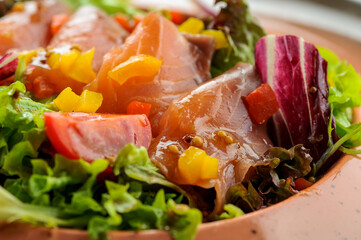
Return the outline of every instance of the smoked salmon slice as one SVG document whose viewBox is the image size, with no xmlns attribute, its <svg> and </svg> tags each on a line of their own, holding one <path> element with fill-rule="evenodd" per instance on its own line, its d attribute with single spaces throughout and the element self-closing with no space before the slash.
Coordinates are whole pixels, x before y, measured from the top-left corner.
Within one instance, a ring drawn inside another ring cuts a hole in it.
<svg viewBox="0 0 361 240">
<path fill-rule="evenodd" d="M 102 106 L 98 112 L 107 113 L 125 113 L 129 103 L 133 101 L 138 101 L 151 104 L 151 110 L 149 118 L 152 126 L 153 135 L 157 136 L 160 117 L 167 109 L 173 99 L 180 97 L 202 83 L 210 79 L 210 75 L 209 70 L 215 44 L 214 38 L 207 36 L 199 36 L 197 41 L 203 43 L 202 48 L 190 42 L 180 33 L 175 25 L 164 17 L 156 13 L 149 13 L 138 25 L 122 46 L 114 48 L 104 57 L 104 61 L 96 80 L 90 84 L 89 89 L 102 93 L 104 98 Z M 140 77 L 129 78 L 125 83 L 120 84 L 108 77 L 108 72 L 127 60 L 132 57 L 140 54 L 154 57 L 162 61 L 160 69 L 156 76 L 146 81 Z"/>
<path fill-rule="evenodd" d="M 222 211 L 227 191 L 232 185 L 242 182 L 249 168 L 261 161 L 261 157 L 272 145 L 267 133 L 266 126 L 254 124 L 251 120 L 242 99 L 262 84 L 259 76 L 251 65 L 240 63 L 224 74 L 198 87 L 182 98 L 174 101 L 170 106 L 161 119 L 159 136 L 153 141 L 149 149 L 150 158 L 160 169 L 167 179 L 177 184 L 186 184 L 178 167 L 178 161 L 181 154 L 187 149 L 197 143 L 196 146 L 206 152 L 208 156 L 218 159 L 218 177 L 197 183 L 196 186 L 209 189 L 214 187 L 216 194 L 214 213 L 218 213 Z M 192 142 L 195 137 L 199 138 L 197 142 Z"/>
<path fill-rule="evenodd" d="M 22 3 L 18 3 L 17 7 L 0 19 L 0 55 L 4 55 L 9 49 L 24 50 L 28 50 L 47 46 L 51 37 L 50 26 L 51 20 L 53 15 L 63 13 L 69 14 L 70 12 L 67 6 L 59 1 L 51 0 L 46 0 L 42 1 L 31 1 Z"/>
<path fill-rule="evenodd" d="M 123 28 L 110 17 L 100 9 L 90 6 L 85 6 L 76 11 L 71 17 L 60 29 L 58 33 L 54 36 L 49 45 L 52 48 L 59 48 L 67 45 L 78 46 L 84 52 L 94 48 L 95 52 L 93 62 L 93 67 L 96 72 L 98 71 L 102 63 L 103 57 L 112 47 L 121 45 L 128 34 Z"/>
</svg>

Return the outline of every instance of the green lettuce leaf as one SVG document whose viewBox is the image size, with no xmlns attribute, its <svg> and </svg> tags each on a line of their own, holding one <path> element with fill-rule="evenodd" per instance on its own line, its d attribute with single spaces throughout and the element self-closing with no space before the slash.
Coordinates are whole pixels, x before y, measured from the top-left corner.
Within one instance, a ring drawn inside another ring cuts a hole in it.
<svg viewBox="0 0 361 240">
<path fill-rule="evenodd" d="M 24 177 L 30 174 L 29 169 L 30 163 L 28 157 L 32 158 L 36 157 L 39 148 L 46 138 L 44 131 L 44 121 L 42 116 L 44 111 L 53 111 L 52 105 L 39 103 L 34 101 L 26 95 L 26 89 L 24 84 L 18 81 L 8 86 L 1 86 L 0 89 L 0 173 L 4 173 L 8 175 L 18 175 Z"/>
<path fill-rule="evenodd" d="M 328 69 L 327 69 L 329 89 L 329 97 L 328 99 L 335 119 L 337 135 L 341 138 L 358 128 L 359 124 L 354 123 L 353 108 L 361 107 L 361 76 L 357 73 L 353 67 L 345 62 L 340 60 L 338 56 L 329 49 L 318 47 L 318 49 L 321 55 L 328 63 Z M 344 147 L 353 148 L 361 145 L 361 132 L 360 132 L 344 142 Z"/>
<path fill-rule="evenodd" d="M 173 190 L 186 196 L 188 194 L 178 186 L 170 182 L 161 174 L 159 170 L 150 160 L 148 156 L 147 150 L 143 147 L 138 148 L 133 144 L 128 144 L 120 151 L 115 161 L 114 168 L 114 175 L 119 176 L 125 183 L 129 179 L 136 180 L 147 184 L 148 185 L 159 185 Z M 193 206 L 192 201 L 189 205 Z M 121 172 L 125 173 L 122 176 Z"/>
<path fill-rule="evenodd" d="M 28 222 L 37 223 L 41 223 L 47 226 L 51 226 L 66 225 L 65 221 L 58 218 L 60 212 L 56 208 L 37 206 L 23 203 L 13 195 L 6 190 L 0 186 L 0 220 L 10 222 L 14 221 L 21 220 Z"/>
<path fill-rule="evenodd" d="M 281 201 L 297 193 L 298 191 L 294 189 L 294 181 L 299 178 L 305 178 L 311 171 L 311 167 L 312 157 L 308 154 L 309 150 L 305 149 L 302 145 L 297 145 L 288 150 L 278 147 L 271 148 L 264 154 L 262 163 L 255 167 L 250 169 L 249 174 L 251 177 L 243 183 L 232 186 L 228 191 L 226 195 L 226 202 L 241 208 L 244 212 L 249 212 L 257 210 L 265 206 L 271 205 Z"/>
<path fill-rule="evenodd" d="M 119 182 L 106 181 L 102 183 L 97 180 L 98 175 L 108 168 L 109 162 L 103 159 L 99 159 L 90 163 L 81 160 L 72 160 L 56 154 L 54 160 L 38 159 L 29 155 L 26 174 L 17 174 L 20 178 L 6 180 L 5 185 L 8 192 L 3 188 L 3 194 L 10 198 L 17 199 L 14 203 L 14 209 L 19 208 L 15 219 L 37 224 L 46 225 L 48 221 L 51 226 L 61 226 L 77 228 L 87 228 L 91 239 L 103 239 L 107 237 L 107 232 L 113 230 L 169 229 L 173 235 L 175 239 L 193 239 L 197 231 L 197 227 L 202 221 L 202 213 L 197 209 L 193 209 L 186 205 L 177 203 L 182 200 L 181 193 L 177 192 L 172 184 L 166 181 L 164 177 L 150 161 L 145 148 L 138 148 L 133 145 L 127 145 L 119 154 L 113 167 Z M 9 210 L 0 208 L 0 215 L 4 213 L 2 220 L 12 221 Z M 14 161 L 23 167 L 23 162 Z M 40 217 L 34 216 L 35 212 L 39 212 Z M 20 142 L 27 143 L 27 147 L 31 147 L 28 142 Z"/>
<path fill-rule="evenodd" d="M 212 62 L 211 72 L 213 77 L 215 77 L 223 73 L 233 67 L 237 62 L 244 62 L 254 64 L 254 49 L 257 42 L 261 37 L 265 36 L 265 31 L 257 22 L 250 12 L 247 4 L 245 0 L 217 0 L 215 3 L 222 2 L 226 3 L 226 7 L 222 8 L 215 20 L 215 28 L 223 30 L 228 37 L 229 43 L 229 47 L 218 50 L 215 53 Z"/>
<path fill-rule="evenodd" d="M 215 216 L 210 220 L 215 221 L 227 219 L 230 219 L 235 218 L 241 216 L 245 214 L 240 208 L 232 204 L 225 204 L 224 208 L 224 212 L 218 215 Z"/>
</svg>

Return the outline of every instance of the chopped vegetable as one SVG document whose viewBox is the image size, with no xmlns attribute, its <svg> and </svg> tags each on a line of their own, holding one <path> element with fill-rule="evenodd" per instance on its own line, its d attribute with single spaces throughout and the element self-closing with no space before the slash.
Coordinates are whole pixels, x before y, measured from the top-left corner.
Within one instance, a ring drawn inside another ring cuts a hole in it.
<svg viewBox="0 0 361 240">
<path fill-rule="evenodd" d="M 134 20 L 130 19 L 126 16 L 122 14 L 118 14 L 114 16 L 114 20 L 127 31 L 130 33 L 133 31 L 136 26 L 136 24 Z"/>
<path fill-rule="evenodd" d="M 101 93 L 99 93 L 87 90 L 84 90 L 80 96 L 79 102 L 78 102 L 76 107 L 75 107 L 74 111 L 79 112 L 93 113 L 97 111 L 101 105 L 103 100 L 103 97 Z"/>
<path fill-rule="evenodd" d="M 54 101 L 55 106 L 61 111 L 67 112 L 71 112 L 74 111 L 77 106 L 80 99 L 80 97 L 75 93 L 74 93 L 70 87 L 67 87 L 60 93 Z"/>
<path fill-rule="evenodd" d="M 196 184 L 203 180 L 215 179 L 218 175 L 218 158 L 213 158 L 207 155 L 205 151 L 195 147 L 191 146 L 180 155 L 178 162 L 178 166 L 181 176 L 183 176 L 185 184 Z"/>
<path fill-rule="evenodd" d="M 112 79 L 116 81 L 121 85 L 125 83 L 129 79 L 135 77 L 144 77 L 146 82 L 150 78 L 154 77 L 159 71 L 162 64 L 162 61 L 154 57 L 147 55 L 140 54 L 135 56 L 130 57 L 127 61 L 121 63 L 110 71 L 108 72 L 108 76 Z"/>
<path fill-rule="evenodd" d="M 215 48 L 216 50 L 228 47 L 228 42 L 224 34 L 221 30 L 204 30 L 200 33 L 206 35 L 208 35 L 214 37 L 216 44 Z"/>
<path fill-rule="evenodd" d="M 294 183 L 295 184 L 294 189 L 298 190 L 299 191 L 303 190 L 313 185 L 313 183 L 309 181 L 304 178 L 299 178 L 295 180 Z"/>
<path fill-rule="evenodd" d="M 150 113 L 151 108 L 151 104 L 149 104 L 142 102 L 137 101 L 133 101 L 128 105 L 127 110 L 127 114 L 144 114 L 148 117 Z"/>
<path fill-rule="evenodd" d="M 88 161 L 93 161 L 100 158 L 114 159 L 119 151 L 128 143 L 133 143 L 138 146 L 142 146 L 149 147 L 151 138 L 151 130 L 149 122 L 146 116 L 142 115 L 117 115 L 97 114 L 75 113 L 44 113 L 46 133 L 56 151 L 71 159 L 77 159 L 81 158 Z"/>
<path fill-rule="evenodd" d="M 63 24 L 64 25 L 69 19 L 69 15 L 67 14 L 57 14 L 52 16 L 51 27 L 50 25 L 51 31 L 51 33 L 54 35 L 59 31 Z"/>
<path fill-rule="evenodd" d="M 204 25 L 203 21 L 197 18 L 191 17 L 190 17 L 178 27 L 178 30 L 181 32 L 189 33 L 193 34 L 197 34 L 201 33 L 204 29 Z"/>
<path fill-rule="evenodd" d="M 48 58 L 47 62 L 52 69 L 60 69 L 63 74 L 81 83 L 88 83 L 95 79 L 96 77 L 95 73 L 92 67 L 92 63 L 94 56 L 94 48 L 82 54 L 78 49 L 73 49 L 68 52 L 62 53 L 52 52 Z"/>
<path fill-rule="evenodd" d="M 45 51 L 44 48 L 36 48 L 38 49 L 34 49 L 20 52 L 19 59 L 23 56 L 25 57 L 26 66 L 27 65 L 30 63 L 31 63 L 32 59 L 37 56 L 40 52 L 44 52 Z"/>
<path fill-rule="evenodd" d="M 253 121 L 258 124 L 262 124 L 267 121 L 270 117 L 278 111 L 279 107 L 276 97 L 271 87 L 266 83 L 265 83 L 255 90 L 248 95 L 245 100 L 247 104 L 248 112 Z"/>
<path fill-rule="evenodd" d="M 186 19 L 186 17 L 183 13 L 176 11 L 172 10 L 171 12 L 170 10 L 171 20 L 171 21 L 177 25 L 181 25 Z"/>
</svg>

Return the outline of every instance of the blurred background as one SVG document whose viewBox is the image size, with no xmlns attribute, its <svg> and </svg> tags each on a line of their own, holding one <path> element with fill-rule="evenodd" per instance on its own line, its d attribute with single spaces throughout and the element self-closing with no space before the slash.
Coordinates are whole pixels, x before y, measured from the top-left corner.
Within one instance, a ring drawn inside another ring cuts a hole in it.
<svg viewBox="0 0 361 240">
<path fill-rule="evenodd" d="M 248 0 L 252 12 L 259 15 L 274 17 L 278 18 L 296 23 L 304 24 L 319 28 L 328 31 L 334 32 L 352 39 L 359 41 L 361 41 L 361 0 Z M 182 10 L 191 14 L 199 14 L 202 12 L 200 5 L 217 12 L 217 8 L 214 8 L 214 0 L 199 0 L 195 1 L 191 0 L 179 0 L 175 1 L 163 0 L 132 0 L 137 5 L 152 5 L 161 8 L 165 6 L 169 8 L 182 9 Z"/>
<path fill-rule="evenodd" d="M 248 0 L 252 12 L 259 16 L 269 16 L 296 23 L 309 25 L 327 31 L 333 32 L 357 41 L 361 41 L 361 0 Z M 123 0 L 130 1 L 139 6 L 150 6 L 154 8 L 163 8 L 179 10 L 193 15 L 200 16 L 204 12 L 204 8 L 217 12 L 217 7 L 214 7 L 214 0 Z M 14 3 L 22 0 L 0 0 L 0 16 Z"/>
</svg>

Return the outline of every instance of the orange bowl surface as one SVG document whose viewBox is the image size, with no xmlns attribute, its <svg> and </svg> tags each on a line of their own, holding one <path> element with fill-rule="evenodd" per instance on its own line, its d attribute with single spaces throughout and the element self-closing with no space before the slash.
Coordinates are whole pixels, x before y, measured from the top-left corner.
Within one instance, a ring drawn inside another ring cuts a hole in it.
<svg viewBox="0 0 361 240">
<path fill-rule="evenodd" d="M 322 179 L 317 182 L 311 187 L 284 201 L 272 206 L 246 215 L 238 218 L 202 224 L 199 228 L 196 240 L 228 239 L 276 239 L 361 239 L 361 162 L 359 158 L 346 155 L 337 162 Z M 361 72 L 360 58 L 361 54 L 361 43 L 342 36 L 311 27 L 288 22 L 272 17 L 258 16 L 261 23 L 266 29 L 268 33 L 283 34 L 292 34 L 303 37 L 307 41 L 330 48 L 338 54 L 341 58 L 346 59 L 355 67 L 357 71 Z M 67 229 L 53 229 L 42 227 L 35 227 L 20 223 L 2 223 L 0 227 L 0 239 L 13 240 L 74 240 L 88 240 L 87 231 Z M 118 231 L 109 233 L 109 239 L 114 240 L 134 239 L 149 240 L 161 240 L 172 239 L 167 231 L 148 230 L 139 232 Z M 360 121 L 360 115 L 358 111 L 357 121 Z"/>
</svg>

